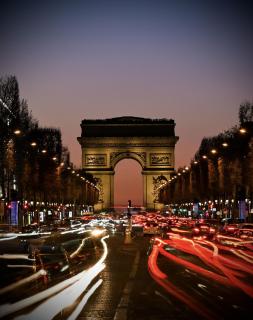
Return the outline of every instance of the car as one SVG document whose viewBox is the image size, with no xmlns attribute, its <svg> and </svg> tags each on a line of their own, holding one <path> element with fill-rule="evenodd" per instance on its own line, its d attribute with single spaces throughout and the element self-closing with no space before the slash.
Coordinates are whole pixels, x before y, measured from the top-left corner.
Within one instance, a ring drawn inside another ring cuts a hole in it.
<svg viewBox="0 0 253 320">
<path fill-rule="evenodd" d="M 223 225 L 230 224 L 237 224 L 244 223 L 245 221 L 244 219 L 238 218 L 224 218 L 221 220 L 221 224 Z"/>
<path fill-rule="evenodd" d="M 47 284 L 47 282 L 54 280 L 57 277 L 64 277 L 70 273 L 70 266 L 68 256 L 66 251 L 62 245 L 56 245 L 48 243 L 44 243 L 38 250 L 34 252 L 34 255 L 36 263 L 36 270 L 44 269 L 48 273 L 44 278 L 44 283 Z"/>
<path fill-rule="evenodd" d="M 253 223 L 242 223 L 241 225 L 240 223 L 239 229 L 248 229 L 252 230 L 253 228 Z"/>
<path fill-rule="evenodd" d="M 0 271 L 2 276 L 1 279 L 1 283 L 0 288 L 11 284 L 17 281 L 32 275 L 36 270 L 35 262 L 33 258 L 29 253 L 29 244 L 26 240 L 20 239 L 17 236 L 15 239 L 11 239 L 3 241 L 0 241 Z"/>
<path fill-rule="evenodd" d="M 170 229 L 173 233 L 178 234 L 182 236 L 191 237 L 193 232 L 193 229 L 191 225 L 186 225 L 182 224 L 180 225 L 181 224 L 173 226 Z"/>
<path fill-rule="evenodd" d="M 244 240 L 245 241 L 253 241 L 253 229 L 250 229 L 243 228 L 239 229 L 236 233 L 236 236 L 239 238 Z"/>
<path fill-rule="evenodd" d="M 242 239 L 247 240 L 252 240 L 253 238 L 253 223 L 241 223 L 235 233 L 236 236 Z"/>
<path fill-rule="evenodd" d="M 38 233 L 39 231 L 39 225 L 36 223 L 32 224 L 30 224 L 22 227 L 21 231 L 23 232 L 21 233 Z"/>
<path fill-rule="evenodd" d="M 157 223 L 153 222 L 146 222 L 145 226 L 144 224 L 143 234 L 145 235 L 149 235 L 160 234 L 160 229 Z"/>
<path fill-rule="evenodd" d="M 237 224 L 225 224 L 222 228 L 220 232 L 220 233 L 228 235 L 235 235 L 239 228 L 239 225 Z"/>
<path fill-rule="evenodd" d="M 133 224 L 132 227 L 132 235 L 135 236 L 143 236 L 144 232 L 144 228 L 143 225 L 139 224 Z"/>
<path fill-rule="evenodd" d="M 217 230 L 214 226 L 207 223 L 196 223 L 192 230 L 192 237 L 201 237 L 211 239 L 213 239 L 217 231 Z"/>
</svg>

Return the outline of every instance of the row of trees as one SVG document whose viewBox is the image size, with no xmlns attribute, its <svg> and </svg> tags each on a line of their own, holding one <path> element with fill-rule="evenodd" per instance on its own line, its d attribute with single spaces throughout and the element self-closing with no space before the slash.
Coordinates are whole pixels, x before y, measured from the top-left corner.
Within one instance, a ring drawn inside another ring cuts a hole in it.
<svg viewBox="0 0 253 320">
<path fill-rule="evenodd" d="M 212 137 L 204 138 L 189 167 L 179 168 L 178 170 L 170 180 L 166 186 L 160 192 L 160 201 L 166 204 L 173 203 L 188 203 L 199 202 L 206 203 L 210 200 L 219 204 L 232 203 L 236 204 L 238 200 L 248 199 L 248 203 L 252 202 L 253 194 L 253 104 L 246 102 L 239 107 L 239 124 L 229 130 Z"/>
<path fill-rule="evenodd" d="M 33 203 L 34 209 L 37 203 L 43 203 L 46 205 L 51 203 L 68 204 L 74 203 L 78 205 L 85 204 L 92 205 L 97 201 L 98 193 L 93 177 L 79 170 L 73 170 L 73 166 L 70 162 L 70 157 L 68 149 L 62 146 L 61 133 L 60 129 L 50 128 L 43 128 L 39 126 L 38 121 L 34 119 L 26 101 L 20 98 L 18 82 L 15 76 L 0 77 L 0 189 L 0 197 L 6 205 L 12 200 L 19 200 L 22 208 L 22 203 Z"/>
</svg>

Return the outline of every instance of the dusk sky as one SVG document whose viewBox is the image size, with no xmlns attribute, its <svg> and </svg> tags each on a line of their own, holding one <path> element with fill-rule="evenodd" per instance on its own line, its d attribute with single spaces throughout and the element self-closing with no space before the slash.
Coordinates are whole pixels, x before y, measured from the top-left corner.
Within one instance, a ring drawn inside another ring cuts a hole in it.
<svg viewBox="0 0 253 320">
<path fill-rule="evenodd" d="M 81 149 L 76 139 L 81 133 L 80 124 L 82 119 L 108 118 L 127 115 L 154 118 L 173 118 L 176 123 L 176 135 L 180 136 L 176 148 L 176 168 L 189 164 L 198 148 L 203 137 L 215 135 L 237 124 L 239 105 L 246 100 L 253 101 L 253 13 L 251 1 L 159 1 L 104 0 L 76 1 L 9 1 L 1 5 L 1 29 L 0 76 L 16 75 L 20 86 L 20 95 L 27 100 L 34 116 L 42 126 L 53 126 L 61 129 L 63 142 L 71 151 L 71 160 L 76 166 L 81 166 Z M 119 178 L 130 166 L 130 161 L 117 164 L 116 170 L 121 171 L 116 180 L 118 188 L 122 182 Z M 131 168 L 131 172 L 140 172 L 140 166 L 136 162 Z M 131 197 L 128 191 L 121 189 L 120 193 Z M 136 185 L 142 181 L 139 173 L 137 180 Z M 119 198 L 118 202 L 126 201 Z"/>
</svg>

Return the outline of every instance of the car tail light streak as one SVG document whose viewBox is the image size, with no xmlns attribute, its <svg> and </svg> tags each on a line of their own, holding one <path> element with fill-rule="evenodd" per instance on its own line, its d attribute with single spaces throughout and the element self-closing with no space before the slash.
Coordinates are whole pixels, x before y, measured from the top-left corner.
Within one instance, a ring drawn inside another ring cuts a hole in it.
<svg viewBox="0 0 253 320">
<path fill-rule="evenodd" d="M 189 245 L 189 239 L 177 238 L 179 239 L 174 238 L 173 240 L 165 240 L 166 244 L 178 250 L 195 255 L 201 259 L 206 265 L 214 267 L 214 271 L 206 270 L 188 261 L 182 261 L 182 259 L 173 254 L 173 255 L 164 250 L 162 246 L 159 246 L 159 252 L 165 256 L 197 272 L 199 272 L 206 276 L 210 277 L 219 282 L 224 284 L 227 283 L 232 286 L 240 289 L 250 297 L 253 297 L 253 286 L 245 280 L 248 277 L 253 275 L 252 265 L 253 261 L 253 255 L 244 254 L 244 251 L 233 249 L 223 246 L 217 245 L 209 241 L 199 239 L 196 241 L 191 240 L 192 245 Z M 241 260 L 235 259 L 232 257 L 228 258 L 224 253 L 220 254 L 219 249 L 234 253 L 236 256 L 241 258 Z M 220 275 L 217 275 L 217 270 L 220 270 Z M 206 247 L 207 244 L 212 249 Z M 163 244 L 164 242 L 159 242 Z"/>
</svg>

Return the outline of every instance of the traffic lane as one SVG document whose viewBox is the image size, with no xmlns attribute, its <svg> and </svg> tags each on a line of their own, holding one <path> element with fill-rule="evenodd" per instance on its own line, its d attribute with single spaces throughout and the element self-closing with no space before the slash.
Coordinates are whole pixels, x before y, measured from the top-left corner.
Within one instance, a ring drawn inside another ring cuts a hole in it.
<svg viewBox="0 0 253 320">
<path fill-rule="evenodd" d="M 70 278 L 67 278 L 58 284 L 40 292 L 26 299 L 21 300 L 13 304 L 6 304 L 0 307 L 0 316 L 14 316 L 16 319 L 17 312 L 21 314 L 17 319 L 53 319 L 57 314 L 61 319 L 68 318 L 69 314 L 73 315 L 75 319 L 80 311 L 79 302 L 81 306 L 97 287 L 101 284 L 101 280 L 96 281 L 95 279 L 104 268 L 104 261 L 107 255 L 107 246 L 105 241 L 108 237 L 107 235 L 100 240 L 104 250 L 104 253 L 94 266 Z"/>
<path fill-rule="evenodd" d="M 192 310 L 198 315 L 202 318 L 217 319 L 235 316 L 243 317 L 249 319 L 249 311 L 252 306 L 252 298 L 241 290 L 235 287 L 233 283 L 230 286 L 228 281 L 222 281 L 221 275 L 217 275 L 217 282 L 214 277 L 208 278 L 197 272 L 203 268 L 203 262 L 195 256 L 181 251 L 174 248 L 170 248 L 178 259 L 168 259 L 161 255 L 155 256 L 154 249 L 150 256 L 153 260 L 153 264 L 149 263 L 151 269 L 153 269 L 151 274 L 156 282 L 160 285 L 165 297 L 170 298 L 175 306 L 179 306 L 184 311 L 179 313 L 173 318 L 192 319 Z M 186 268 L 184 264 L 177 263 L 180 258 L 188 261 L 190 268 Z M 215 273 L 219 274 L 220 270 L 215 269 Z M 190 308 L 190 310 L 185 309 L 184 304 Z M 197 268 L 192 268 L 190 264 L 195 265 Z M 156 247 L 155 250 L 160 251 Z M 170 312 L 172 311 L 170 307 Z"/>
<path fill-rule="evenodd" d="M 77 319 L 84 320 L 88 319 L 91 320 L 96 319 L 110 320 L 114 319 L 117 307 L 119 303 L 125 286 L 127 282 L 136 253 L 138 249 L 134 239 L 131 244 L 124 244 L 124 236 L 117 234 L 111 235 L 107 241 L 108 247 L 108 255 L 105 261 L 106 268 L 101 272 L 101 278 L 103 281 L 101 285 L 88 301 Z"/>
<path fill-rule="evenodd" d="M 29 258 L 29 254 L 3 254 L 1 260 L 0 269 L 4 277 L 4 281 L 1 281 L 0 296 L 0 304 L 16 302 L 25 298 L 31 297 L 37 293 L 47 289 L 92 267 L 100 258 L 103 252 L 103 249 L 100 244 L 98 236 L 96 245 L 90 246 L 88 242 L 89 237 L 83 238 L 84 241 L 78 241 L 74 243 L 70 241 L 64 243 L 63 246 L 70 245 L 65 249 L 68 249 L 68 258 L 66 255 L 66 251 L 64 250 L 57 253 L 57 248 L 54 234 L 50 238 L 49 236 L 46 243 L 43 239 L 42 246 L 39 242 L 40 247 L 37 247 L 44 250 L 35 250 L 36 254 Z M 5 241 L 6 245 L 5 251 L 9 252 L 9 241 Z M 19 247 L 17 245 L 14 248 L 16 252 Z M 28 261 L 31 264 L 28 267 Z"/>
<path fill-rule="evenodd" d="M 150 253 L 150 243 L 151 237 L 144 237 L 142 238 L 135 238 L 136 244 L 140 252 L 140 262 L 134 282 L 134 286 L 130 296 L 130 302 L 129 302 L 127 318 L 129 320 L 151 320 L 188 319 L 198 319 L 198 316 L 186 305 L 175 299 L 173 295 L 169 295 L 157 282 L 153 280 L 148 270 L 148 253 Z M 166 263 L 165 258 L 164 261 Z"/>
</svg>

